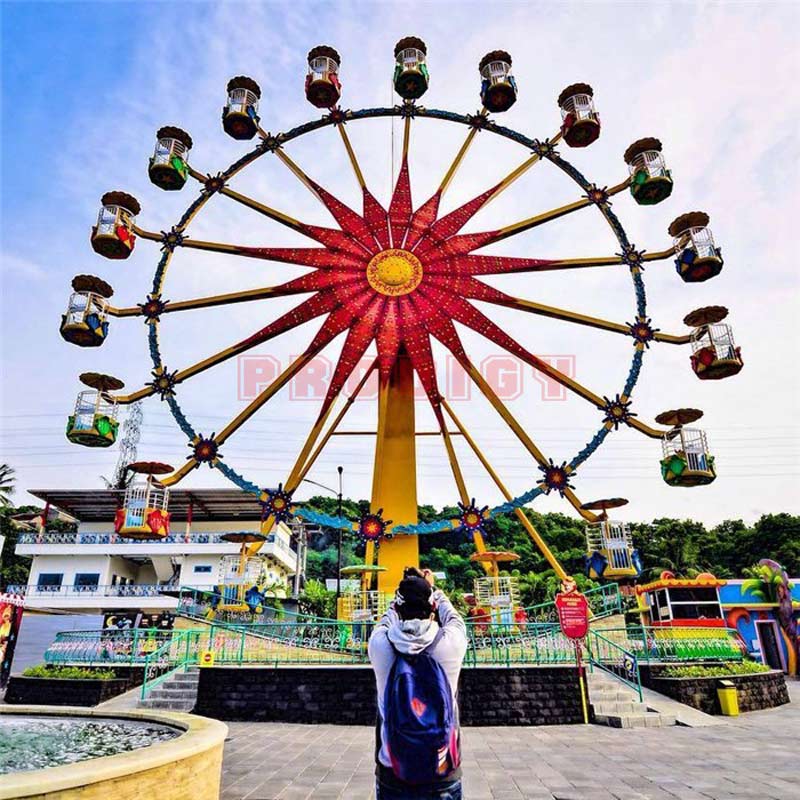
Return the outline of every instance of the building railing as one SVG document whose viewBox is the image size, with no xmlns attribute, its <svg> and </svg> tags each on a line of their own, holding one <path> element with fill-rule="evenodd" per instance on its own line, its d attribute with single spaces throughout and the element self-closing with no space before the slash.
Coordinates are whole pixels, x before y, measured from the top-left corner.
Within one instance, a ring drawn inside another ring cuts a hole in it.
<svg viewBox="0 0 800 800">
<path fill-rule="evenodd" d="M 172 642 L 179 632 L 174 630 L 144 629 L 121 630 L 110 629 L 106 630 L 71 631 L 60 632 L 44 653 L 44 661 L 49 664 L 87 664 L 129 666 L 143 665 L 149 654 L 158 650 L 165 644 Z"/>
<path fill-rule="evenodd" d="M 172 588 L 163 585 L 141 584 L 130 584 L 102 585 L 97 584 L 83 585 L 9 585 L 6 590 L 10 593 L 35 598 L 73 597 L 80 596 L 127 597 L 154 597 L 160 595 L 165 589 Z"/>
<path fill-rule="evenodd" d="M 193 531 L 188 534 L 184 532 L 173 532 L 161 539 L 151 540 L 141 540 L 128 538 L 114 532 L 74 532 L 24 532 L 19 534 L 17 543 L 21 545 L 131 545 L 144 549 L 148 546 L 167 544 L 211 544 L 239 547 L 223 539 L 223 535 L 232 531 L 207 532 Z M 269 534 L 264 546 L 272 545 L 296 559 L 296 553 L 283 538 Z"/>
</svg>

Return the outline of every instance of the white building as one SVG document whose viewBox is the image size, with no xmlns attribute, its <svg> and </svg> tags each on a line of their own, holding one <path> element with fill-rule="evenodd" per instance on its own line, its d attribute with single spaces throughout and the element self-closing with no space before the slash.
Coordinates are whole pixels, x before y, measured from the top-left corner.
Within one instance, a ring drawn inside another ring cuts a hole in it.
<svg viewBox="0 0 800 800">
<path fill-rule="evenodd" d="M 26 586 L 8 586 L 9 591 L 25 595 L 25 609 L 56 612 L 97 613 L 140 610 L 144 612 L 168 611 L 178 607 L 178 589 L 208 589 L 220 583 L 223 557 L 239 554 L 240 545 L 222 540 L 222 533 L 260 530 L 262 508 L 255 497 L 234 489 L 175 490 L 169 494 L 170 534 L 162 540 L 142 541 L 123 538 L 114 532 L 114 518 L 124 493 L 117 490 L 30 490 L 51 509 L 56 508 L 78 520 L 78 531 L 71 533 L 33 531 L 20 534 L 15 553 L 34 557 Z M 274 591 L 280 597 L 290 593 L 289 581 L 296 571 L 298 559 L 288 527 L 280 523 L 272 531 L 257 554 L 264 558 L 264 578 L 269 585 L 284 587 Z"/>
</svg>

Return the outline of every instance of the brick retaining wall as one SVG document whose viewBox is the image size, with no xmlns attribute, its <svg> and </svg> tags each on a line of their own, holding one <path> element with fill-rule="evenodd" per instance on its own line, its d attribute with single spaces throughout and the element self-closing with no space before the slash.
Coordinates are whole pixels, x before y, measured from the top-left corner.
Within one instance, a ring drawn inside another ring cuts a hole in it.
<svg viewBox="0 0 800 800">
<path fill-rule="evenodd" d="M 642 682 L 647 687 L 709 714 L 718 715 L 722 713 L 717 695 L 717 688 L 720 680 L 729 680 L 736 685 L 740 712 L 744 712 L 776 707 L 790 702 L 784 674 L 780 671 L 774 671 L 721 678 L 670 678 L 661 676 L 666 666 L 652 665 L 641 665 L 640 669 Z"/>
<path fill-rule="evenodd" d="M 201 669 L 195 713 L 222 720 L 271 721 L 363 725 L 373 725 L 376 717 L 375 685 L 372 670 L 368 667 L 319 667 L 247 668 L 216 667 Z M 571 667 L 468 668 L 462 671 L 459 686 L 459 700 L 462 726 L 496 726 L 566 724 L 577 724 L 583 722 L 579 686 L 576 670 Z"/>
</svg>

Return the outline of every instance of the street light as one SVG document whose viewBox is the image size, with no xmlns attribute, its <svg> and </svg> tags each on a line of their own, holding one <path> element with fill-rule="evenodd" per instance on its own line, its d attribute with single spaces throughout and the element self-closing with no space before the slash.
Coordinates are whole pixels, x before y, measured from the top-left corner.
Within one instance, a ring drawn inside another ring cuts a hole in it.
<svg viewBox="0 0 800 800">
<path fill-rule="evenodd" d="M 338 484 L 338 492 L 334 489 L 325 485 L 310 479 L 306 478 L 302 480 L 337 495 L 337 515 L 341 520 L 342 514 L 342 508 L 343 492 L 342 488 L 343 480 L 343 466 L 337 467 L 339 481 Z M 337 610 L 341 591 L 342 546 L 342 528 L 338 527 L 337 559 L 336 592 L 337 604 Z"/>
</svg>

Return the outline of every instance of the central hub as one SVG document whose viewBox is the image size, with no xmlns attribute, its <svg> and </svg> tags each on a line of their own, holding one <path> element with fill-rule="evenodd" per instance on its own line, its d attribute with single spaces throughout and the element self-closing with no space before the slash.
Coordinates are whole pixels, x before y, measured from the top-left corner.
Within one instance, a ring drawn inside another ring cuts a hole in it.
<svg viewBox="0 0 800 800">
<path fill-rule="evenodd" d="M 413 253 L 400 249 L 388 249 L 377 254 L 368 263 L 366 272 L 368 281 L 372 288 L 383 295 L 392 296 L 398 296 L 410 293 L 418 286 L 422 279 L 423 271 L 421 262 Z"/>
</svg>

